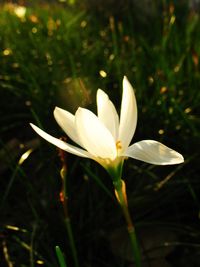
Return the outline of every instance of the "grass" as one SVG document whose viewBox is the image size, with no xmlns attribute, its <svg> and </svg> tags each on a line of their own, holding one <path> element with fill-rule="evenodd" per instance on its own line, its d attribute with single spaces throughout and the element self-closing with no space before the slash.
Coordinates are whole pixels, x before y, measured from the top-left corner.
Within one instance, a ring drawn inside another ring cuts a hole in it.
<svg viewBox="0 0 200 267">
<path fill-rule="evenodd" d="M 0 241 L 2 266 L 49 266 L 59 266 L 54 246 L 59 246 L 66 260 L 67 266 L 74 266 L 63 220 L 63 211 L 60 201 L 61 179 L 59 174 L 61 165 L 56 148 L 42 140 L 33 132 L 28 123 L 33 122 L 55 136 L 62 136 L 63 133 L 56 124 L 53 117 L 54 106 L 59 106 L 73 112 L 80 106 L 88 107 L 95 111 L 95 95 L 98 88 L 105 90 L 119 109 L 121 96 L 121 80 L 126 74 L 135 88 L 139 113 L 139 120 L 134 140 L 153 139 L 160 141 L 182 153 L 187 161 L 182 165 L 161 167 L 130 160 L 125 163 L 124 173 L 132 216 L 139 233 L 144 234 L 146 242 L 157 237 L 149 234 L 154 228 L 158 229 L 161 245 L 167 240 L 163 233 L 175 233 L 175 239 L 171 241 L 172 250 L 168 254 L 167 258 L 172 266 L 197 266 L 200 261 L 198 252 L 199 246 L 199 164 L 200 126 L 199 113 L 200 93 L 199 89 L 200 79 L 199 63 L 200 47 L 199 43 L 200 23 L 198 14 L 192 12 L 185 6 L 162 3 L 157 13 L 148 19 L 141 18 L 134 9 L 125 9 L 122 14 L 113 16 L 106 11 L 103 17 L 96 11 L 92 12 L 78 5 L 64 8 L 60 5 L 37 5 L 27 7 L 25 18 L 20 18 L 15 15 L 13 5 L 1 5 L 0 10 L 0 63 L 0 92 L 1 114 L 0 118 L 1 148 L 0 153 L 1 169 L 0 206 L 1 220 Z M 116 204 L 111 181 L 105 172 L 94 162 L 67 154 L 67 164 L 69 204 L 69 211 L 80 263 L 81 266 L 127 266 L 127 262 L 132 262 L 130 255 L 124 255 L 120 244 L 127 241 L 121 233 L 121 228 L 124 224 L 121 213 Z M 22 157 L 27 151 L 31 152 L 26 159 Z M 154 249 L 157 241 L 149 249 Z"/>
</svg>

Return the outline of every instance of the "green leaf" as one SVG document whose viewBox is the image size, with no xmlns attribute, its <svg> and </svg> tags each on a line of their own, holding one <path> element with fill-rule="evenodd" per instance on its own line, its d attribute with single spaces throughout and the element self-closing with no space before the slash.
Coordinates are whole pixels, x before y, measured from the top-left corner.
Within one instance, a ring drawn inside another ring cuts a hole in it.
<svg viewBox="0 0 200 267">
<path fill-rule="evenodd" d="M 63 254 L 59 246 L 56 246 L 55 248 L 56 252 L 60 267 L 67 267 Z"/>
</svg>

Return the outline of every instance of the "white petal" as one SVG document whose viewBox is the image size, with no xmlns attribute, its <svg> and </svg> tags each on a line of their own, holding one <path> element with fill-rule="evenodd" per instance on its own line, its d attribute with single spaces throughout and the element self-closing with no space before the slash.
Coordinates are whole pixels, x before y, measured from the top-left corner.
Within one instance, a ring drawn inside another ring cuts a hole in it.
<svg viewBox="0 0 200 267">
<path fill-rule="evenodd" d="M 134 91 L 131 85 L 126 77 L 124 77 L 123 82 L 123 91 L 121 107 L 120 119 L 119 132 L 119 141 L 121 141 L 123 150 L 125 151 L 130 143 L 135 131 L 137 122 L 137 106 Z"/>
<path fill-rule="evenodd" d="M 114 105 L 113 104 L 109 99 L 108 95 L 100 89 L 98 89 L 97 94 L 97 109 L 98 117 L 100 120 L 107 128 L 111 133 L 116 141 L 117 141 L 119 128 L 119 117 L 116 110 Z"/>
<path fill-rule="evenodd" d="M 54 145 L 60 148 L 61 149 L 73 154 L 81 157 L 92 158 L 90 154 L 86 151 L 84 150 L 71 145 L 63 141 L 48 134 L 36 126 L 34 124 L 30 123 L 31 126 L 36 132 L 38 134 L 43 138 Z"/>
<path fill-rule="evenodd" d="M 179 153 L 168 147 L 164 145 L 163 144 L 153 140 L 144 140 L 139 142 L 138 142 L 130 146 L 124 154 L 124 156 L 126 156 L 139 160 L 149 163 L 157 165 L 167 165 L 178 164 L 184 162 L 184 160 L 183 156 Z"/>
<path fill-rule="evenodd" d="M 75 122 L 75 116 L 69 112 L 60 108 L 56 107 L 54 111 L 54 116 L 56 120 L 59 125 L 72 140 L 81 146 L 81 144 L 76 131 Z"/>
<path fill-rule="evenodd" d="M 76 125 L 78 134 L 82 144 L 88 151 L 88 152 L 96 157 L 114 159 L 117 155 L 116 147 L 114 139 L 112 135 L 109 131 L 104 125 L 98 118 L 95 114 L 88 110 L 87 109 L 79 108 L 76 113 L 75 116 Z"/>
</svg>

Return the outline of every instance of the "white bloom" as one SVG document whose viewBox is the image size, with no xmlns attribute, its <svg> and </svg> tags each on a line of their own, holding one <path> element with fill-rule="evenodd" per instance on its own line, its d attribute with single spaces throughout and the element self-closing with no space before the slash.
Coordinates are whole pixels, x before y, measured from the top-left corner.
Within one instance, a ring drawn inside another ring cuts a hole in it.
<svg viewBox="0 0 200 267">
<path fill-rule="evenodd" d="M 48 134 L 36 126 L 31 124 L 32 127 L 38 134 L 49 142 L 66 151 L 75 155 L 95 160 L 108 170 L 113 168 L 116 169 L 123 164 L 124 158 L 129 157 L 149 163 L 160 165 L 166 165 L 182 163 L 184 160 L 182 155 L 157 141 L 151 140 L 145 140 L 129 145 L 136 129 L 137 119 L 137 106 L 133 88 L 126 77 L 123 78 L 123 91 L 120 116 L 120 119 L 113 104 L 110 100 L 107 94 L 100 89 L 97 92 L 97 116 L 92 112 L 87 109 L 79 108 L 74 115 L 69 112 L 57 107 L 54 109 L 54 116 L 58 124 L 73 141 L 79 145 L 79 147 L 71 145 Z"/>
</svg>

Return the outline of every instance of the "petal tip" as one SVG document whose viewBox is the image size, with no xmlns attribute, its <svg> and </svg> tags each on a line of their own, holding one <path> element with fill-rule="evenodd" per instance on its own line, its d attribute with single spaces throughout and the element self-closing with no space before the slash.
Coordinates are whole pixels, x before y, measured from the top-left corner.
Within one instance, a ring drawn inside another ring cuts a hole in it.
<svg viewBox="0 0 200 267">
<path fill-rule="evenodd" d="M 84 108 L 78 107 L 77 111 L 75 113 L 75 119 L 77 119 L 77 117 L 83 116 L 83 114 L 85 110 Z"/>
<path fill-rule="evenodd" d="M 124 76 L 123 79 L 123 85 L 129 84 L 130 85 L 131 85 L 128 78 L 126 77 L 128 76 Z"/>
<path fill-rule="evenodd" d="M 56 120 L 57 121 L 59 117 L 62 113 L 64 110 L 58 107 L 55 107 L 53 113 L 54 117 Z"/>
<path fill-rule="evenodd" d="M 128 80 L 126 75 L 124 75 L 123 80 L 123 81 L 127 80 L 126 81 Z"/>
<path fill-rule="evenodd" d="M 184 161 L 184 157 L 179 153 L 178 152 L 177 164 L 183 163 Z"/>
<path fill-rule="evenodd" d="M 97 91 L 97 103 L 98 105 L 98 101 L 101 97 L 104 98 L 109 99 L 108 95 L 101 89 L 99 88 Z"/>
<path fill-rule="evenodd" d="M 130 82 L 127 77 L 128 76 L 124 76 L 123 81 L 123 89 L 126 88 L 127 89 L 131 89 L 134 93 L 134 90 Z"/>
<path fill-rule="evenodd" d="M 82 112 L 83 112 L 84 109 L 80 107 L 79 106 L 75 114 Z"/>
<path fill-rule="evenodd" d="M 172 157 L 171 164 L 180 164 L 184 162 L 184 157 L 178 152 L 172 149 L 170 149 L 172 154 Z"/>
<path fill-rule="evenodd" d="M 32 123 L 30 123 L 30 125 L 34 131 L 38 134 L 43 137 L 41 133 L 45 133 L 46 134 L 44 131 L 37 126 Z"/>
<path fill-rule="evenodd" d="M 62 108 L 56 106 L 54 109 L 53 113 L 55 116 L 55 113 L 60 112 L 64 111 L 63 110 Z"/>
<path fill-rule="evenodd" d="M 104 91 L 100 88 L 97 89 L 97 95 L 98 93 Z"/>
<path fill-rule="evenodd" d="M 39 127 L 37 127 L 37 126 L 32 123 L 29 123 L 29 124 L 34 130 Z"/>
</svg>

